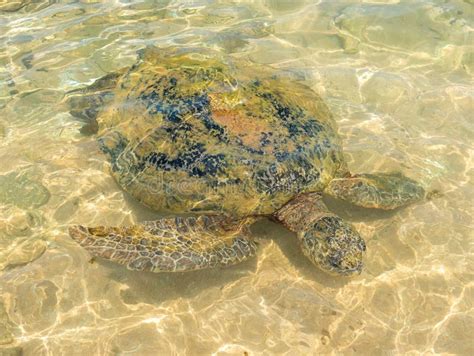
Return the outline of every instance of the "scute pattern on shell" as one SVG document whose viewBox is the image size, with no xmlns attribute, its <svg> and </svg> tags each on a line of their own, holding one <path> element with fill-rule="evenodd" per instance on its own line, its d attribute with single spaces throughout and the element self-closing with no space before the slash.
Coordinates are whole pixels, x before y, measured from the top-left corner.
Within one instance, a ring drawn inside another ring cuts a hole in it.
<svg viewBox="0 0 474 356">
<path fill-rule="evenodd" d="M 109 155 L 112 166 L 112 173 L 120 185 L 133 196 L 146 205 L 157 210 L 183 213 L 190 212 L 217 212 L 235 216 L 272 213 L 298 193 L 321 190 L 335 177 L 346 171 L 341 147 L 331 115 L 321 99 L 307 87 L 295 81 L 275 76 L 273 71 L 265 67 L 214 54 L 184 53 L 148 48 L 143 53 L 140 61 L 121 76 L 114 91 L 114 100 L 98 116 L 101 148 Z"/>
</svg>

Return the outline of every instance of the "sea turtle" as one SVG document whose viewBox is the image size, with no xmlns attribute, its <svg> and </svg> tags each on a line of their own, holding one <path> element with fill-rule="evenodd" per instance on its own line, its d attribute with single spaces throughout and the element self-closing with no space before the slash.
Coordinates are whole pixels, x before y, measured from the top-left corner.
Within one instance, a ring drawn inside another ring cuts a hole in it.
<svg viewBox="0 0 474 356">
<path fill-rule="evenodd" d="M 88 87 L 70 93 L 68 101 L 73 115 L 89 121 L 86 132 L 97 132 L 101 149 L 111 162 L 111 173 L 121 187 L 144 205 L 172 216 L 127 227 L 98 227 L 70 226 L 69 235 L 92 254 L 126 265 L 129 269 L 144 271 L 186 271 L 235 264 L 255 254 L 256 247 L 248 228 L 257 219 L 265 217 L 281 223 L 296 234 L 304 255 L 323 270 L 343 275 L 361 273 L 365 242 L 350 224 L 328 210 L 322 199 L 323 193 L 361 207 L 391 210 L 424 198 L 424 189 L 414 181 L 398 173 L 352 174 L 348 171 L 334 119 L 321 98 L 306 86 L 287 75 L 276 75 L 274 70 L 207 50 L 148 47 L 141 51 L 136 64 L 97 80 Z"/>
</svg>

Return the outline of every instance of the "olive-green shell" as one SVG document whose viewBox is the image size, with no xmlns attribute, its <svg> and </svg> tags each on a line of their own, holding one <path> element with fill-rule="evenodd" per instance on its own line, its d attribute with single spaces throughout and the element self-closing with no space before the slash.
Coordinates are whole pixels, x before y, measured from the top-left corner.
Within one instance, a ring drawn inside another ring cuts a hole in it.
<svg viewBox="0 0 474 356">
<path fill-rule="evenodd" d="M 109 155 L 112 165 L 112 174 L 123 188 L 142 203 L 157 210 L 181 213 L 194 212 L 219 212 L 237 216 L 272 213 L 299 192 L 320 191 L 334 177 L 345 170 L 340 142 L 331 115 L 319 96 L 307 87 L 283 76 L 277 77 L 266 67 L 204 51 L 163 50 L 155 48 L 146 48 L 138 62 L 121 75 L 113 91 L 114 99 L 98 116 L 100 141 L 103 151 Z"/>
</svg>

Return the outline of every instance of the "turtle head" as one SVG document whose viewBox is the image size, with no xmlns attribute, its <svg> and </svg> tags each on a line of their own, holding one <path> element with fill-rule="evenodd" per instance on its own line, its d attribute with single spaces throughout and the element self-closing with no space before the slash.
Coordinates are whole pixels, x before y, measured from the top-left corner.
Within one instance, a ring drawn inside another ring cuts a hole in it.
<svg viewBox="0 0 474 356">
<path fill-rule="evenodd" d="M 347 276 L 360 273 L 363 266 L 363 256 L 366 249 L 365 242 L 351 224 L 329 211 L 322 201 L 320 193 L 301 194 L 289 202 L 274 214 L 274 218 L 292 231 L 296 232 L 303 254 L 310 259 L 312 263 L 329 273 Z"/>
<path fill-rule="evenodd" d="M 365 242 L 351 225 L 336 215 L 326 215 L 317 220 L 309 225 L 308 228 L 298 233 L 301 248 L 304 254 L 317 266 L 327 272 L 334 274 L 348 276 L 356 274 L 360 274 L 363 266 L 363 258 L 366 248 Z"/>
</svg>

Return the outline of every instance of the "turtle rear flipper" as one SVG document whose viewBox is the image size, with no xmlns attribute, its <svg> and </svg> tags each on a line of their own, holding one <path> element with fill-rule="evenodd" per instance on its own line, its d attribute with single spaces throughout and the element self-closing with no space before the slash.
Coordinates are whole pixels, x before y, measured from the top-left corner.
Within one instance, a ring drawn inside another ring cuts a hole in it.
<svg viewBox="0 0 474 356">
<path fill-rule="evenodd" d="M 113 96 L 111 92 L 91 94 L 69 97 L 67 101 L 70 110 L 70 114 L 80 121 L 84 123 L 80 130 L 81 133 L 85 135 L 91 135 L 98 132 L 98 127 L 97 116 L 103 105 L 111 100 Z"/>
<path fill-rule="evenodd" d="M 230 222 L 223 216 L 201 216 L 199 217 L 185 217 L 165 218 L 128 227 L 95 227 L 73 226 L 69 228 L 69 235 L 94 256 L 101 257 L 126 266 L 130 270 L 162 272 L 188 271 L 237 264 L 256 253 L 256 244 L 250 239 L 248 230 L 249 220 L 243 220 L 236 222 Z"/>
<path fill-rule="evenodd" d="M 125 70 L 121 70 L 117 72 L 110 73 L 96 80 L 90 85 L 84 88 L 76 89 L 67 93 L 67 106 L 68 104 L 70 114 L 85 124 L 80 131 L 82 134 L 89 135 L 94 134 L 98 132 L 98 126 L 97 117 L 102 108 L 113 100 L 114 96 L 113 91 L 115 88 L 118 81 Z"/>
</svg>

